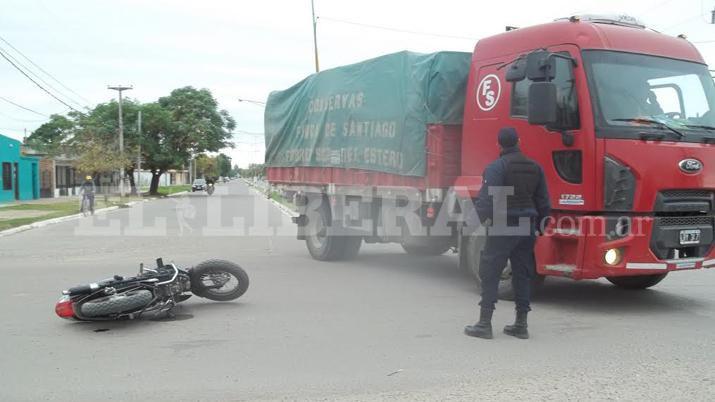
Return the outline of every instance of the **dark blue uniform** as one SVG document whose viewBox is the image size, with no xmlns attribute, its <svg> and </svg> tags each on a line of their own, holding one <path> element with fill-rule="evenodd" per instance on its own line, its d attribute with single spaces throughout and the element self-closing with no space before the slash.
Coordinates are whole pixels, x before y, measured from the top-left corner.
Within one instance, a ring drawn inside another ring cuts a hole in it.
<svg viewBox="0 0 715 402">
<path fill-rule="evenodd" d="M 481 222 L 488 226 L 486 244 L 481 254 L 479 272 L 481 281 L 482 295 L 480 306 L 484 309 L 493 310 L 498 297 L 497 293 L 499 281 L 508 259 L 511 263 L 512 281 L 516 296 L 516 311 L 526 312 L 530 311 L 530 282 L 535 273 L 535 259 L 534 255 L 535 233 L 537 227 L 550 214 L 550 202 L 543 170 L 537 163 L 524 156 L 517 146 L 503 148 L 500 158 L 488 165 L 484 171 L 482 188 L 475 205 Z M 495 205 L 494 201 L 500 199 L 489 194 L 505 190 L 509 191 L 513 188 L 513 195 L 506 196 L 506 205 Z M 528 225 L 522 225 L 520 230 L 516 229 L 520 222 L 520 218 L 527 218 Z"/>
</svg>

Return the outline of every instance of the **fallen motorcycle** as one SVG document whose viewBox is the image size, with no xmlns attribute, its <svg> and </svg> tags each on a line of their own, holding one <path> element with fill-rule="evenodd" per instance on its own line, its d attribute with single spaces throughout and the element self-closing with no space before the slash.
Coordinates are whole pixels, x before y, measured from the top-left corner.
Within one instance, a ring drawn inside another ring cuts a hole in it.
<svg viewBox="0 0 715 402">
<path fill-rule="evenodd" d="M 154 269 L 144 268 L 141 263 L 139 273 L 136 277 L 125 278 L 117 275 L 105 280 L 64 290 L 62 298 L 56 303 L 55 310 L 58 317 L 83 321 L 101 321 L 127 319 L 135 319 L 149 313 L 157 316 L 161 314 L 172 315 L 171 311 L 179 303 L 191 297 L 190 292 L 197 296 L 216 301 L 227 301 L 236 299 L 245 293 L 249 285 L 248 274 L 237 264 L 222 260 L 208 260 L 185 270 L 173 264 L 166 264 L 159 258 Z"/>
</svg>

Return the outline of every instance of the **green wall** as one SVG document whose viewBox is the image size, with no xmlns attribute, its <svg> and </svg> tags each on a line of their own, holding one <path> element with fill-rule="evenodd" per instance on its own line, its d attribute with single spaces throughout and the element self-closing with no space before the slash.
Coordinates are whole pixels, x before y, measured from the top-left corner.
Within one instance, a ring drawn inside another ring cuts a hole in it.
<svg viewBox="0 0 715 402">
<path fill-rule="evenodd" d="M 0 135 L 0 202 L 7 202 L 14 201 L 16 198 L 14 175 L 18 174 L 18 190 L 19 200 L 29 200 L 39 198 L 39 158 L 27 156 L 21 156 L 21 142 L 2 135 Z M 2 175 L 2 163 L 10 163 L 13 178 L 9 184 L 11 188 L 6 190 L 3 176 Z"/>
</svg>

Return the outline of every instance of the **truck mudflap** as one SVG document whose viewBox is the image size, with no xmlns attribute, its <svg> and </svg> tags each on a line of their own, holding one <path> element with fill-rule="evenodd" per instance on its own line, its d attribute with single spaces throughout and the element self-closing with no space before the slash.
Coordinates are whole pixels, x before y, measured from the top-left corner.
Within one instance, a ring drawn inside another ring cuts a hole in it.
<svg viewBox="0 0 715 402">
<path fill-rule="evenodd" d="M 654 244 L 661 234 L 658 225 L 658 218 L 649 216 L 628 217 L 576 216 L 556 216 L 545 236 L 538 240 L 536 248 L 538 265 L 537 272 L 543 275 L 565 276 L 574 279 L 595 279 L 603 277 L 655 275 L 674 271 L 715 268 L 715 251 L 712 236 L 699 237 L 696 244 L 695 237 L 688 237 L 687 233 L 691 230 L 689 226 L 683 226 L 678 229 L 686 234 L 683 239 L 684 244 L 671 247 L 667 254 L 668 258 L 660 258 L 655 254 L 663 251 L 663 243 Z M 618 223 L 628 220 L 628 230 L 619 232 Z"/>
</svg>

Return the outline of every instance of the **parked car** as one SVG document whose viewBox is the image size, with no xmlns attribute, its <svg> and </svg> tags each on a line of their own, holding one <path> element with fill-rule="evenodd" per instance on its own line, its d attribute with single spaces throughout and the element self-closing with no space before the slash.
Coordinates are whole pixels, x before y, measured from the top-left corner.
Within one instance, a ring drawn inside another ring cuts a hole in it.
<svg viewBox="0 0 715 402">
<path fill-rule="evenodd" d="M 207 188 L 207 184 L 205 179 L 195 179 L 192 185 L 192 192 L 199 191 L 205 191 Z"/>
</svg>

